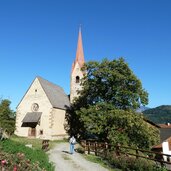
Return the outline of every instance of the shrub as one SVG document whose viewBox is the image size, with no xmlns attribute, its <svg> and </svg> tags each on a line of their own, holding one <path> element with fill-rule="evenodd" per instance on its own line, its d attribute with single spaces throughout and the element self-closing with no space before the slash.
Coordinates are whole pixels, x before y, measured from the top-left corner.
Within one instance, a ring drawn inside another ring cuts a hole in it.
<svg viewBox="0 0 171 171">
<path fill-rule="evenodd" d="M 84 154 L 84 149 L 81 147 L 79 147 L 75 149 L 78 153 Z"/>
<path fill-rule="evenodd" d="M 28 161 L 29 161 L 28 164 L 30 165 L 34 165 L 32 166 L 40 168 L 39 167 L 43 169 L 43 168 L 48 171 L 50 170 L 50 171 L 54 170 L 54 168 L 52 164 L 50 162 L 49 164 L 48 155 L 40 149 L 32 149 L 21 144 L 17 142 L 11 141 L 9 138 L 8 140 L 2 141 L 0 142 L 1 150 L 2 151 L 5 153 L 8 153 L 17 165 L 18 166 L 22 165 Z M 2 160 L 7 159 L 8 159 L 8 157 L 6 158 L 2 158 Z M 11 163 L 10 159 L 8 162 L 9 163 Z M 12 164 L 9 164 L 12 166 L 13 162 Z"/>
<path fill-rule="evenodd" d="M 126 171 L 166 171 L 168 170 L 164 167 L 157 166 L 155 162 L 149 160 L 138 158 L 137 160 L 135 157 L 127 156 L 121 155 L 123 156 L 116 156 L 115 154 L 111 154 L 107 156 L 110 158 L 108 158 L 111 164 L 120 169 Z"/>
<path fill-rule="evenodd" d="M 26 159 L 25 155 L 23 153 L 11 154 L 6 153 L 2 152 L 0 154 L 1 165 L 0 168 L 2 171 L 2 168 L 6 170 L 11 170 L 28 171 L 32 170 L 37 171 L 45 171 L 45 169 L 40 168 L 39 163 L 40 162 L 31 163 L 29 159 Z"/>
</svg>

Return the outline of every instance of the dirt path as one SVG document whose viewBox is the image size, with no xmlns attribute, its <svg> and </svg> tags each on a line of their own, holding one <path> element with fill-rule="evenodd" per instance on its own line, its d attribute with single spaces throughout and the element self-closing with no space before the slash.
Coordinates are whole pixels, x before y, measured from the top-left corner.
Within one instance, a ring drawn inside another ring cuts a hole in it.
<svg viewBox="0 0 171 171">
<path fill-rule="evenodd" d="M 72 156 L 69 152 L 69 143 L 61 143 L 59 144 L 58 144 L 52 149 L 47 153 L 49 153 L 49 157 L 50 161 L 54 163 L 55 165 L 55 171 L 107 171 L 107 169 L 97 164 L 86 160 L 81 154 L 75 152 Z"/>
</svg>

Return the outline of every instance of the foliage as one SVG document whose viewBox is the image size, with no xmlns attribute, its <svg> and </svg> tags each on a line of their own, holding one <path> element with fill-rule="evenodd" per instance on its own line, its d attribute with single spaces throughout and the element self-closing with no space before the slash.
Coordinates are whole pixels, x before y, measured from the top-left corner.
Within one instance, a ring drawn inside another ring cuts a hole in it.
<svg viewBox="0 0 171 171">
<path fill-rule="evenodd" d="M 118 60 L 114 60 L 110 61 L 106 59 L 104 59 L 101 63 L 92 61 L 93 62 L 88 62 L 83 69 L 83 70 L 87 71 L 87 73 L 83 79 L 82 82 L 83 90 L 82 90 L 78 92 L 80 95 L 78 99 L 76 99 L 76 103 L 79 103 L 81 107 L 89 105 L 93 105 L 100 102 L 104 102 L 109 103 L 115 106 L 115 108 L 120 109 L 136 109 L 141 106 L 139 105 L 144 105 L 148 104 L 148 94 L 142 87 L 141 81 L 135 76 L 133 72 L 129 67 L 127 63 L 125 62 L 123 58 L 119 58 Z"/>
<path fill-rule="evenodd" d="M 156 163 L 149 160 L 141 159 L 140 158 L 136 159 L 135 157 L 125 156 L 115 156 L 112 154 L 111 153 L 110 163 L 111 163 L 116 167 L 121 169 L 125 171 L 167 171 L 167 169 L 165 167 L 157 166 Z"/>
<path fill-rule="evenodd" d="M 28 159 L 31 164 L 39 162 L 38 163 L 40 164 L 38 164 L 41 169 L 45 168 L 45 170 L 53 170 L 53 167 L 51 163 L 49 163 L 49 161 L 48 157 L 46 153 L 40 149 L 32 149 L 20 143 L 13 141 L 9 139 L 8 140 L 2 141 L 0 142 L 1 152 L 8 153 L 10 155 L 15 155 L 15 156 L 19 153 L 23 153 L 27 160 Z"/>
<path fill-rule="evenodd" d="M 102 158 L 98 156 L 93 155 L 89 154 L 91 155 L 85 155 L 84 157 L 89 161 L 100 164 L 102 166 L 108 169 L 108 171 L 122 171 L 120 169 L 114 168 L 110 165 L 109 164 L 107 161 Z"/>
<path fill-rule="evenodd" d="M 144 116 L 147 117 L 147 118 L 155 123 L 159 124 L 170 123 L 171 117 L 171 105 L 161 105 L 163 106 L 159 106 L 155 108 L 150 109 L 143 111 Z"/>
<path fill-rule="evenodd" d="M 3 100 L 1 100 L 0 105 L 0 127 L 2 128 L 10 134 L 12 134 L 14 131 L 15 126 L 15 122 L 14 118 L 15 112 L 10 109 L 10 106 L 11 102 L 9 100 L 5 99 Z"/>
<path fill-rule="evenodd" d="M 72 107 L 67 109 L 65 117 L 66 121 L 67 121 L 66 124 L 64 124 L 65 129 L 71 137 L 73 134 L 77 139 L 79 138 L 83 138 L 87 131 L 85 129 L 84 124 L 80 119 L 80 117 L 76 114 L 77 106 L 78 105 L 76 105 Z"/>
<path fill-rule="evenodd" d="M 87 71 L 87 75 L 83 78 L 82 83 L 83 89 L 79 91 L 79 97 L 74 99 L 75 100 L 71 107 L 68 111 L 66 117 L 69 126 L 67 130 L 69 134 L 73 134 L 80 138 L 87 138 L 87 135 L 90 136 L 94 135 L 101 140 L 111 142 L 114 144 L 118 143 L 136 146 L 139 147 L 148 148 L 157 143 L 159 138 L 158 130 L 148 124 L 143 120 L 143 116 L 135 113 L 135 111 L 140 105 L 144 105 L 148 103 L 148 94 L 142 87 L 141 81 L 136 77 L 128 66 L 125 62 L 123 58 L 119 58 L 121 59 L 110 61 L 106 59 L 101 62 L 91 62 L 87 63 L 83 69 Z"/>
<path fill-rule="evenodd" d="M 3 169 L 7 170 L 11 170 L 28 171 L 32 170 L 37 171 L 46 171 L 46 170 L 39 167 L 39 163 L 38 162 L 34 163 L 31 163 L 29 159 L 26 159 L 25 155 L 22 153 L 13 154 L 9 154 L 4 152 L 0 152 L 0 159 L 1 163 L 0 170 L 4 170 Z M 3 163 L 5 164 L 2 164 Z"/>
<path fill-rule="evenodd" d="M 81 84 L 83 87 L 82 91 L 78 91 L 79 95 L 75 100 L 71 108 L 69 108 L 67 112 L 66 119 L 68 122 L 65 126 L 65 128 L 70 135 L 72 134 L 80 138 L 84 138 L 88 135 L 97 134 L 99 138 L 104 139 L 109 139 L 117 133 L 117 141 L 127 141 L 128 138 L 126 133 L 125 135 L 116 129 L 121 129 L 121 124 L 120 127 L 115 129 L 115 126 L 107 123 L 113 122 L 112 116 L 117 116 L 119 115 L 108 114 L 108 107 L 114 109 L 121 109 L 120 114 L 124 112 L 121 110 L 128 110 L 126 111 L 137 109 L 140 105 L 144 105 L 148 103 L 148 94 L 142 87 L 141 81 L 136 77 L 129 67 L 127 63 L 125 63 L 124 58 L 119 58 L 121 59 L 110 61 L 105 59 L 101 62 L 89 62 L 81 69 L 87 73 L 83 79 Z M 101 103 L 101 114 L 99 110 L 96 110 Z"/>
<path fill-rule="evenodd" d="M 135 146 L 141 148 L 149 148 L 153 145 L 157 143 L 158 143 L 159 138 L 159 134 L 158 129 L 157 129 L 149 124 L 145 121 L 144 120 L 143 116 L 136 113 L 132 111 L 128 111 L 116 109 L 111 105 L 104 103 L 100 103 L 95 105 L 88 108 L 82 108 L 78 111 L 77 112 L 78 116 L 80 116 L 80 120 L 84 123 L 85 129 L 90 133 L 95 135 L 101 139 L 101 140 L 110 142 L 110 143 L 114 144 L 121 143 L 119 144 L 130 145 Z"/>
</svg>

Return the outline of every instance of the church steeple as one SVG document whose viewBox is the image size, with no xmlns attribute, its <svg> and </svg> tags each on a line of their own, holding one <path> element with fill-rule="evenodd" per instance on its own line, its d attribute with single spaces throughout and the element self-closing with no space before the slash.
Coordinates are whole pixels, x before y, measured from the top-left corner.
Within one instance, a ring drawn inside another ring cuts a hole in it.
<svg viewBox="0 0 171 171">
<path fill-rule="evenodd" d="M 81 27 L 79 29 L 79 33 L 77 47 L 76 58 L 76 62 L 77 60 L 80 66 L 81 67 L 82 67 L 85 61 L 84 60 L 84 55 L 82 42 L 82 38 Z"/>
<path fill-rule="evenodd" d="M 79 32 L 77 46 L 76 57 L 72 67 L 72 72 L 75 67 L 75 65 L 78 61 L 79 66 L 82 68 L 85 62 L 84 57 L 83 45 L 82 41 L 82 37 L 81 26 L 79 28 Z"/>
<path fill-rule="evenodd" d="M 84 59 L 83 45 L 82 40 L 82 36 L 81 27 L 79 27 L 78 41 L 77 44 L 76 57 L 73 63 L 72 68 L 71 74 L 70 91 L 70 101 L 72 104 L 74 97 L 77 97 L 78 95 L 77 91 L 82 89 L 81 85 L 80 85 L 82 77 L 83 79 L 84 74 L 82 70 L 81 69 L 83 66 L 85 62 Z"/>
</svg>

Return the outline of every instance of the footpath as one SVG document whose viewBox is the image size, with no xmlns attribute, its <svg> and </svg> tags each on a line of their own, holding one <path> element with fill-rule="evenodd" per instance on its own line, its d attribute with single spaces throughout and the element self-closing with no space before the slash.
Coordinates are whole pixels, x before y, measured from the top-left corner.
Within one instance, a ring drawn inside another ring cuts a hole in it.
<svg viewBox="0 0 171 171">
<path fill-rule="evenodd" d="M 96 163 L 91 163 L 93 162 L 88 161 L 80 154 L 76 152 L 74 154 L 70 154 L 69 151 L 69 143 L 58 143 L 60 144 L 56 144 L 56 146 L 48 152 L 49 156 L 49 160 L 54 163 L 55 167 L 55 171 L 108 171 L 107 169 Z"/>
</svg>

